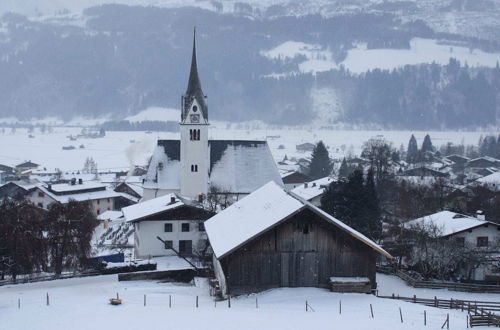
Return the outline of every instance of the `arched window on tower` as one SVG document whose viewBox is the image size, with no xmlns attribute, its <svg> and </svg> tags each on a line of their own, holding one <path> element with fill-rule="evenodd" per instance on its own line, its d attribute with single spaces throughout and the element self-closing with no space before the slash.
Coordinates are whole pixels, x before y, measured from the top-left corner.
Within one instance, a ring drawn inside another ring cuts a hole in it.
<svg viewBox="0 0 500 330">
<path fill-rule="evenodd" d="M 190 134 L 190 140 L 193 140 L 194 139 L 193 134 L 193 130 L 191 129 L 189 130 Z"/>
<path fill-rule="evenodd" d="M 200 129 L 198 129 L 197 132 L 197 140 L 200 140 Z"/>
</svg>

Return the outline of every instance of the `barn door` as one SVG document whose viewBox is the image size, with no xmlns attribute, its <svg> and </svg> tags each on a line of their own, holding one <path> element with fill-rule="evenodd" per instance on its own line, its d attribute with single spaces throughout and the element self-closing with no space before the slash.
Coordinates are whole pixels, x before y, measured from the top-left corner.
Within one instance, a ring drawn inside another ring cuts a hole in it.
<svg viewBox="0 0 500 330">
<path fill-rule="evenodd" d="M 319 278 L 318 273 L 319 269 L 318 260 L 318 252 L 295 252 L 291 253 L 281 253 L 281 287 L 315 287 L 319 286 Z"/>
</svg>

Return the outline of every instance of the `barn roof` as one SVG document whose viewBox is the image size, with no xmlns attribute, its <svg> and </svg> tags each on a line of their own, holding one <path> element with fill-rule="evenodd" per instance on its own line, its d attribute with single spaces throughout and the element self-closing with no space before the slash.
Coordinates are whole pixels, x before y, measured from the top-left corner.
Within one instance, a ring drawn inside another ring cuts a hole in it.
<svg viewBox="0 0 500 330">
<path fill-rule="evenodd" d="M 274 227 L 285 220 L 305 209 L 309 209 L 321 217 L 378 252 L 386 256 L 391 257 L 385 250 L 362 234 L 336 219 L 295 194 L 288 192 L 274 182 L 270 182 L 246 197 L 227 208 L 205 222 L 205 226 L 213 251 L 217 258 L 221 258 L 225 256 L 264 232 Z"/>
<path fill-rule="evenodd" d="M 210 171 L 209 176 L 210 186 L 216 188 L 220 191 L 230 193 L 248 194 L 270 181 L 282 184 L 281 177 L 266 141 L 228 140 L 209 140 L 210 158 Z M 145 188 L 175 190 L 180 189 L 180 140 L 159 140 L 146 175 Z"/>
<path fill-rule="evenodd" d="M 307 188 L 305 184 L 301 185 L 293 189 L 292 192 L 304 199 L 309 201 L 323 194 L 331 183 L 335 181 L 332 177 L 326 176 L 328 177 L 321 178 L 307 183 Z"/>
</svg>

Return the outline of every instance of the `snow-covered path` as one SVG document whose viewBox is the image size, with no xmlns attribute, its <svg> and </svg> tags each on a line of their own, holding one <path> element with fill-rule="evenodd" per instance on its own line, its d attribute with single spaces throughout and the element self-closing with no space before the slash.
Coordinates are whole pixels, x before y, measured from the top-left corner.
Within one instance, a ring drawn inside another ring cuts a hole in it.
<svg viewBox="0 0 500 330">
<path fill-rule="evenodd" d="M 450 312 L 450 329 L 466 329 L 466 314 L 459 311 L 441 310 L 399 301 L 378 298 L 364 294 L 336 294 L 323 289 L 307 288 L 284 288 L 232 299 L 230 310 L 225 301 L 216 303 L 209 297 L 206 279 L 196 279 L 196 285 L 185 285 L 150 281 L 118 282 L 116 275 L 103 276 L 0 287 L 0 329 L 195 329 L 390 329 L 423 329 L 423 312 L 427 312 L 427 329 L 439 329 L 446 318 L 446 314 Z M 118 292 L 124 303 L 120 306 L 110 306 L 107 301 Z M 381 276 L 383 286 L 391 284 L 392 279 Z M 305 312 L 306 299 L 315 311 Z M 46 307 L 45 296 L 48 291 L 51 305 Z M 399 306 L 402 310 L 404 323 L 400 321 Z M 197 294 L 199 298 L 199 308 L 194 307 Z M 147 295 L 147 306 L 143 306 L 144 293 Z M 172 308 L 168 307 L 169 294 L 172 298 Z M 342 301 L 342 315 L 339 314 L 339 301 Z M 374 319 L 370 315 L 370 303 L 373 307 Z M 18 298 L 21 298 L 21 309 L 17 307 Z M 256 309 L 256 297 L 259 305 Z"/>
</svg>

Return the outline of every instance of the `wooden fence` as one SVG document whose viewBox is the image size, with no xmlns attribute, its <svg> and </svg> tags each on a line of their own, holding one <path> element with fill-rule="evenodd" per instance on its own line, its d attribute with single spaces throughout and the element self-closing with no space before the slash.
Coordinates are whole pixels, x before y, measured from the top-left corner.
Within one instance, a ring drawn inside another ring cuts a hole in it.
<svg viewBox="0 0 500 330">
<path fill-rule="evenodd" d="M 377 296 L 380 298 L 393 299 L 402 300 L 402 301 L 420 304 L 431 307 L 447 309 L 454 309 L 464 311 L 468 313 L 468 322 L 470 327 L 481 326 L 495 326 L 500 327 L 500 316 L 495 313 L 500 313 L 500 302 L 490 301 L 477 301 L 453 299 L 445 300 L 447 299 L 438 299 L 437 297 L 431 298 L 418 298 L 414 295 L 413 297 L 403 297 L 393 294 L 390 296 Z"/>
</svg>

